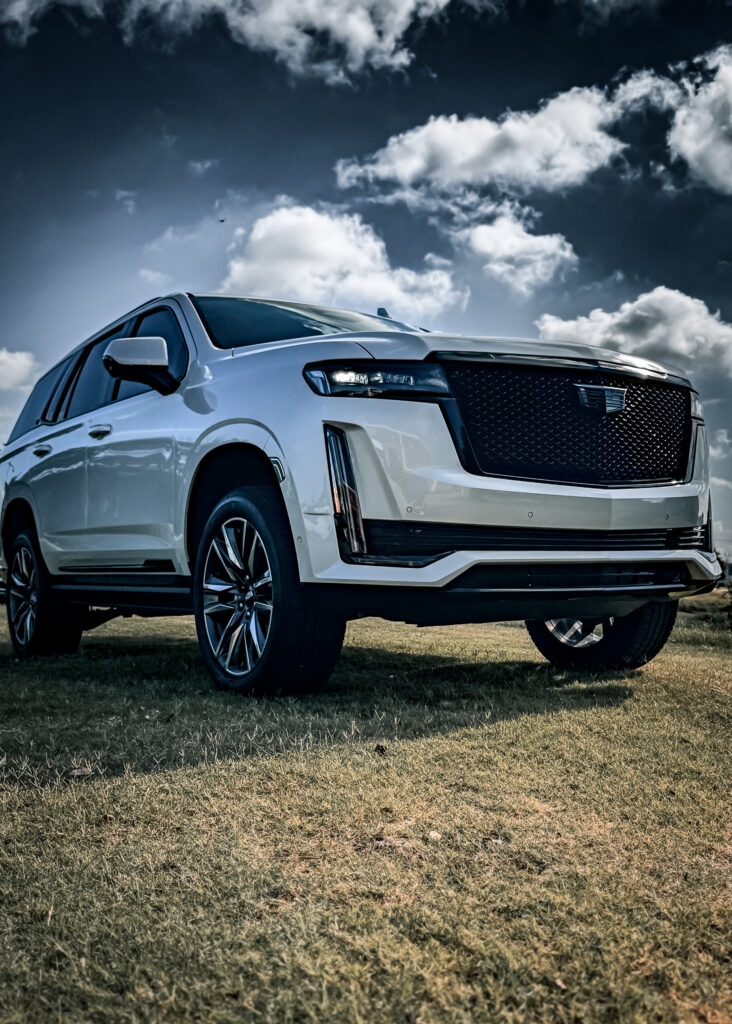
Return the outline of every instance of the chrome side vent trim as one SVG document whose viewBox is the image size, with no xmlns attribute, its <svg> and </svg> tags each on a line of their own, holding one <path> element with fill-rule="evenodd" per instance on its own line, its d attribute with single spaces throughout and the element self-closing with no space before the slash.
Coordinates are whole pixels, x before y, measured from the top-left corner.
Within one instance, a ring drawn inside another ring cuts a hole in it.
<svg viewBox="0 0 732 1024">
<path fill-rule="evenodd" d="M 272 465 L 278 482 L 282 483 L 285 479 L 286 474 L 281 461 L 278 457 L 271 457 L 270 461 Z"/>
<path fill-rule="evenodd" d="M 348 442 L 345 433 L 340 429 L 326 424 L 325 436 L 335 514 L 339 535 L 339 541 L 345 544 L 351 555 L 362 555 L 366 553 L 366 542 L 360 505 Z"/>
</svg>

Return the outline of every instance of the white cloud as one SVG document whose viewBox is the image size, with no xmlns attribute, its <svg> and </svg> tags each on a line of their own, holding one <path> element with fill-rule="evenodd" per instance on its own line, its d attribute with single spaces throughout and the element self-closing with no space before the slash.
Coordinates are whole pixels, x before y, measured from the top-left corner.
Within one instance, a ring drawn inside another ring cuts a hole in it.
<svg viewBox="0 0 732 1024">
<path fill-rule="evenodd" d="M 6 348 L 0 348 L 0 445 L 4 442 L 9 434 L 16 419 L 39 372 L 39 365 L 34 355 L 28 351 L 13 351 Z"/>
<path fill-rule="evenodd" d="M 38 371 L 38 364 L 34 355 L 28 351 L 13 351 L 6 348 L 0 348 L 0 390 L 8 391 L 20 388 L 28 388 L 34 381 Z"/>
<path fill-rule="evenodd" d="M 718 488 L 722 488 L 732 490 L 732 481 L 723 478 L 712 476 L 710 479 L 711 484 Z"/>
<path fill-rule="evenodd" d="M 449 271 L 430 263 L 421 271 L 391 265 L 384 242 L 359 215 L 315 209 L 309 206 L 283 205 L 260 217 L 249 230 L 237 233 L 222 291 L 268 296 L 275 296 L 361 308 L 373 312 L 379 306 L 386 306 L 395 316 L 421 319 L 439 314 L 451 306 L 464 304 L 468 294 L 456 287 Z"/>
<path fill-rule="evenodd" d="M 172 279 L 168 274 L 158 271 L 146 268 L 139 269 L 138 275 L 145 283 L 150 285 L 154 288 L 163 291 L 169 289 L 172 283 Z"/>
<path fill-rule="evenodd" d="M 684 159 L 695 177 L 721 192 L 732 194 L 732 46 L 727 45 L 701 59 L 702 72 L 684 79 L 685 95 L 678 105 L 668 137 L 669 146 L 673 155 Z"/>
<path fill-rule="evenodd" d="M 597 307 L 588 314 L 569 321 L 545 313 L 537 322 L 541 337 L 549 341 L 565 340 L 617 349 L 645 357 L 672 361 L 697 374 L 732 376 L 732 325 L 723 322 L 718 312 L 712 312 L 702 300 L 690 297 L 679 291 L 660 286 L 632 301 L 623 303 L 618 310 L 609 313 Z"/>
<path fill-rule="evenodd" d="M 136 211 L 136 192 L 122 189 L 117 189 L 114 197 L 116 202 L 121 204 L 129 215 L 133 215 Z"/>
<path fill-rule="evenodd" d="M 624 117 L 649 105 L 664 109 L 676 105 L 682 92 L 670 79 L 647 72 L 638 72 L 619 85 L 613 94 L 597 88 L 576 87 L 542 103 L 536 111 L 506 111 L 498 120 L 482 117 L 434 116 L 421 125 L 389 138 L 385 146 L 364 161 L 354 159 L 340 160 L 336 166 L 337 182 L 342 189 L 369 182 L 394 182 L 404 191 L 426 184 L 439 191 L 492 186 L 507 192 L 556 191 L 581 184 L 595 171 L 612 163 L 627 147 L 609 131 Z"/>
<path fill-rule="evenodd" d="M 727 429 L 718 429 L 709 441 L 710 453 L 714 458 L 721 459 L 726 458 L 732 454 L 732 436 Z"/>
<path fill-rule="evenodd" d="M 624 145 L 606 130 L 617 118 L 616 106 L 601 90 L 593 88 L 575 88 L 544 103 L 536 112 L 507 112 L 497 120 L 479 117 L 433 116 L 424 124 L 390 138 L 385 146 L 364 162 L 341 160 L 336 167 L 338 184 L 345 188 L 365 182 L 394 181 L 404 188 L 425 181 L 436 188 L 495 185 L 504 190 L 525 191 L 532 189 L 557 190 L 582 183 L 592 172 L 606 165 L 623 151 Z"/>
<path fill-rule="evenodd" d="M 577 257 L 570 243 L 560 234 L 532 235 L 510 209 L 504 209 L 491 224 L 479 224 L 466 229 L 456 236 L 471 253 L 480 257 L 486 274 L 504 284 L 522 296 L 528 296 L 538 288 L 548 283 L 555 275 L 576 265 Z"/>
<path fill-rule="evenodd" d="M 654 12 L 665 0 L 580 0 L 583 7 L 589 12 L 603 19 L 608 18 L 613 15 L 634 10 Z M 566 0 L 559 0 L 560 3 Z"/>
<path fill-rule="evenodd" d="M 404 44 L 405 33 L 413 25 L 438 16 L 450 5 L 451 0 L 123 0 L 120 6 L 110 0 L 8 0 L 0 17 L 15 41 L 25 42 L 44 13 L 56 5 L 80 9 L 87 17 L 102 17 L 121 8 L 121 25 L 127 42 L 132 42 L 138 21 L 151 18 L 168 33 L 188 35 L 199 29 L 205 20 L 217 16 L 223 19 L 233 39 L 254 49 L 271 52 L 296 73 L 316 73 L 333 82 L 343 81 L 350 74 L 368 68 L 401 69 L 411 62 L 412 54 Z M 483 11 L 492 11 L 502 6 L 501 0 L 461 0 L 466 6 Z"/>
<path fill-rule="evenodd" d="M 219 159 L 210 159 L 196 160 L 188 160 L 188 166 L 192 174 L 196 177 L 203 177 L 207 172 L 215 167 L 219 164 Z"/>
<path fill-rule="evenodd" d="M 508 8 L 508 0 L 4 0 L 0 18 L 11 41 L 22 44 L 36 31 L 38 22 L 53 7 L 75 8 L 89 18 L 118 16 L 127 43 L 133 42 L 138 21 L 153 20 L 168 34 L 190 35 L 200 28 L 205 19 L 220 17 L 237 43 L 272 53 L 295 73 L 315 73 L 332 82 L 343 82 L 351 74 L 369 68 L 399 70 L 409 65 L 414 57 L 403 41 L 410 28 L 443 15 L 448 9 L 463 6 L 490 16 Z M 571 3 L 601 21 L 613 14 L 635 9 L 653 12 L 664 0 L 554 0 L 558 3 Z"/>
</svg>

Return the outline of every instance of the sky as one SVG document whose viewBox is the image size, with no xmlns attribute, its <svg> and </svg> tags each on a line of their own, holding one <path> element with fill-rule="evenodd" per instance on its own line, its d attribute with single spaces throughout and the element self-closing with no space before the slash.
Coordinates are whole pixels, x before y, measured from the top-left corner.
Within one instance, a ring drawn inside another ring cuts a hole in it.
<svg viewBox="0 0 732 1024">
<path fill-rule="evenodd" d="M 702 394 L 711 445 L 717 546 L 732 553 L 732 2 L 719 0 L 0 0 L 3 159 L 0 163 L 0 298 L 5 330 L 0 345 L 0 437 L 6 436 L 33 380 L 72 346 L 143 300 L 174 290 L 277 296 L 373 311 L 385 305 L 393 316 L 434 329 L 466 334 L 579 340 L 665 360 L 689 373 Z"/>
</svg>

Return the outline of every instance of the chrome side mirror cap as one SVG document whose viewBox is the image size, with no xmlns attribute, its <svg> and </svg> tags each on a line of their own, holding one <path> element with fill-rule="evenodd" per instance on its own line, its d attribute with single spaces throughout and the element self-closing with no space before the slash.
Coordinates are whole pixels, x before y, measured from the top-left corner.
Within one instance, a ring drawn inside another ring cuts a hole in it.
<svg viewBox="0 0 732 1024">
<path fill-rule="evenodd" d="M 104 352 L 103 361 L 105 367 L 113 378 L 149 385 L 162 394 L 170 394 L 178 388 L 179 382 L 170 371 L 166 340 L 161 337 L 136 337 L 134 338 L 118 338 L 111 341 Z"/>
</svg>

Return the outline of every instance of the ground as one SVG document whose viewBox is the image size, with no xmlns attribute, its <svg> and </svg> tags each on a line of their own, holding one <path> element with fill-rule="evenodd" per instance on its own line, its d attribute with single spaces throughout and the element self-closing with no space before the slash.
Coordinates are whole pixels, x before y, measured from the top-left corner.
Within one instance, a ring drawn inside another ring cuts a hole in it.
<svg viewBox="0 0 732 1024">
<path fill-rule="evenodd" d="M 343 658 L 324 693 L 299 699 L 239 699 L 212 690 L 200 664 L 191 620 L 119 620 L 87 636 L 78 655 L 18 663 L 2 626 L 0 648 L 0 1021 L 405 1022 L 706 1022 L 732 1021 L 732 809 L 731 804 L 732 642 L 722 593 L 687 603 L 669 647 L 643 671 L 590 676 L 554 671 L 540 659 L 520 624 L 420 629 L 370 620 L 350 624 Z"/>
</svg>

